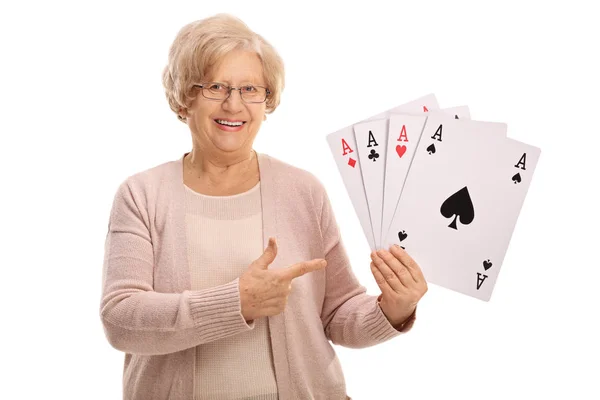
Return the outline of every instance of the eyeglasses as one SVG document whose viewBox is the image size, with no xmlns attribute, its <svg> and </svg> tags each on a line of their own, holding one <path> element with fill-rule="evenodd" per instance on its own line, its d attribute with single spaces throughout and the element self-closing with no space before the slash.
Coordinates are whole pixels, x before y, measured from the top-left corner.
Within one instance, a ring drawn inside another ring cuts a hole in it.
<svg viewBox="0 0 600 400">
<path fill-rule="evenodd" d="M 267 96 L 271 94 L 270 90 L 262 86 L 246 85 L 238 88 L 232 87 L 222 83 L 216 82 L 210 82 L 193 86 L 201 88 L 202 95 L 208 99 L 223 101 L 230 97 L 232 89 L 240 92 L 240 95 L 243 101 L 247 103 L 262 103 L 266 101 Z"/>
</svg>

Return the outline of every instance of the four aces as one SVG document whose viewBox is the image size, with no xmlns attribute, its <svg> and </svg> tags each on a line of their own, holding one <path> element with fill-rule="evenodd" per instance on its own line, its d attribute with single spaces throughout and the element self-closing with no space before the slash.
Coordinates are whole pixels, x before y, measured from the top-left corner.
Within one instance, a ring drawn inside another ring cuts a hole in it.
<svg viewBox="0 0 600 400">
<path fill-rule="evenodd" d="M 540 154 L 540 149 L 507 137 L 507 124 L 471 120 L 467 106 L 440 109 L 435 98 L 429 95 L 357 123 L 328 135 L 327 139 L 371 249 L 387 248 L 395 243 L 406 249 L 420 266 L 428 282 L 486 301 L 490 299 Z"/>
</svg>

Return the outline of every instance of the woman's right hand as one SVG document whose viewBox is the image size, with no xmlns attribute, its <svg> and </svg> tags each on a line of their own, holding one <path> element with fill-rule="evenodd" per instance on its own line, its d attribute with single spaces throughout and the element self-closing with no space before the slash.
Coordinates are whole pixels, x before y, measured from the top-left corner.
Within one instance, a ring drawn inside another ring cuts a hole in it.
<svg viewBox="0 0 600 400">
<path fill-rule="evenodd" d="M 267 247 L 262 255 L 249 266 L 239 279 L 239 283 L 242 315 L 249 324 L 255 319 L 260 317 L 277 315 L 283 311 L 287 303 L 287 299 L 292 287 L 291 283 L 293 279 L 314 271 L 324 268 L 327 264 L 325 259 L 315 259 L 295 264 L 288 267 L 269 271 L 268 266 L 273 262 L 277 254 L 277 247 L 275 239 L 271 237 Z"/>
</svg>

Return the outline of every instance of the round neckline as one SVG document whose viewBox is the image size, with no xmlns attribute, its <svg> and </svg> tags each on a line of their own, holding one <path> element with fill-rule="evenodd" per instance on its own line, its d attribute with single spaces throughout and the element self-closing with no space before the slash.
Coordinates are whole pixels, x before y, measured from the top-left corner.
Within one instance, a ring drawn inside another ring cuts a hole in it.
<svg viewBox="0 0 600 400">
<path fill-rule="evenodd" d="M 260 179 L 255 186 L 244 192 L 232 195 L 228 195 L 220 196 L 203 194 L 195 191 L 189 187 L 184 183 L 183 185 L 187 191 L 194 195 L 207 199 L 233 199 L 254 193 L 260 186 Z"/>
</svg>

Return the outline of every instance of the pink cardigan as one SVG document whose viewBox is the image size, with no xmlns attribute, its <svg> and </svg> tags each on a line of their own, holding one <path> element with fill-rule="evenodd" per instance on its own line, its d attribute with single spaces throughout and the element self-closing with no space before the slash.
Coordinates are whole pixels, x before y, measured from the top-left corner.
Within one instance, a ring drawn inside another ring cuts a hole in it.
<svg viewBox="0 0 600 400">
<path fill-rule="evenodd" d="M 186 248 L 183 171 L 183 156 L 128 177 L 118 188 L 112 206 L 105 246 L 100 314 L 106 336 L 111 346 L 125 353 L 123 380 L 124 400 L 193 400 L 195 346 L 252 329 L 255 323 L 248 325 L 240 313 L 239 278 L 227 284 L 199 291 L 191 290 Z M 265 245 L 271 235 L 278 239 L 278 254 L 270 269 L 283 268 L 293 263 L 323 257 L 329 262 L 325 269 L 310 273 L 294 280 L 285 311 L 275 316 L 268 317 L 279 398 L 283 400 L 300 399 L 346 399 L 346 388 L 342 368 L 330 342 L 352 348 L 365 348 L 386 341 L 411 329 L 415 316 L 398 331 L 391 325 L 378 305 L 377 296 L 369 296 L 353 274 L 326 191 L 315 175 L 258 152 L 263 212 L 263 241 Z"/>
</svg>

